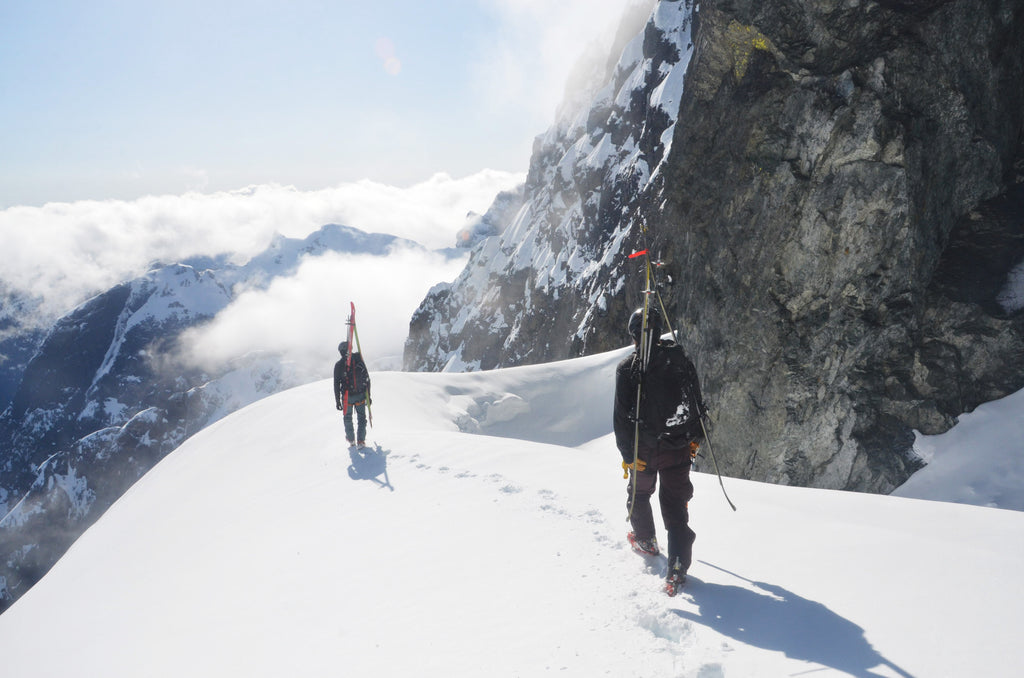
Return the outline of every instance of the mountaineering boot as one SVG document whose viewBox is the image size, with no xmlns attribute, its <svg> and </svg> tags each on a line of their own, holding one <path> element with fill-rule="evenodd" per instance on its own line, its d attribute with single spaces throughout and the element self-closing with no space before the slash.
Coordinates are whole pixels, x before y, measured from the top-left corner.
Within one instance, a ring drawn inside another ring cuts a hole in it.
<svg viewBox="0 0 1024 678">
<path fill-rule="evenodd" d="M 659 550 L 656 538 L 652 537 L 649 539 L 637 539 L 633 531 L 627 534 L 627 539 L 634 551 L 643 555 L 655 556 L 659 555 Z"/>
<path fill-rule="evenodd" d="M 666 582 L 665 589 L 668 596 L 675 596 L 683 587 L 686 580 L 686 574 L 682 567 L 680 558 L 676 557 L 670 567 Z"/>
</svg>

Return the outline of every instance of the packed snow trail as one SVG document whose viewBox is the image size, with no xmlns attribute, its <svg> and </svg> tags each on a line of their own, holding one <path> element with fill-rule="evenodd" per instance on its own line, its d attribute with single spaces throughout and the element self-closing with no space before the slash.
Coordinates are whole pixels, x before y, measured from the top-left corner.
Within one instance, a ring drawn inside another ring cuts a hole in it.
<svg viewBox="0 0 1024 678">
<path fill-rule="evenodd" d="M 625 485 L 609 430 L 614 368 L 623 351 L 563 363 L 472 374 L 374 373 L 376 423 L 369 441 L 386 456 L 380 474 L 355 479 L 328 379 L 259 401 L 195 435 L 132 488 L 0 622 L 0 649 L 5 671 L 18 676 L 365 676 L 735 676 L 813 674 L 824 676 L 1013 675 L 1024 660 L 1020 647 L 1024 513 L 880 496 L 783 487 L 725 479 L 741 513 L 730 511 L 713 475 L 695 474 L 691 524 L 698 535 L 687 587 L 673 599 L 662 593 L 663 559 L 649 562 L 633 553 L 625 541 Z"/>
</svg>

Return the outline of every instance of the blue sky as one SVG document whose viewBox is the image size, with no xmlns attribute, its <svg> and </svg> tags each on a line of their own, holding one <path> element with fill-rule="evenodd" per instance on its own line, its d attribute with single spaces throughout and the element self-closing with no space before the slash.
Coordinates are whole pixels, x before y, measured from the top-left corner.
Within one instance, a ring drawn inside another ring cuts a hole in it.
<svg viewBox="0 0 1024 678">
<path fill-rule="evenodd" d="M 533 138 L 550 124 L 569 70 L 586 43 L 609 28 L 632 0 L 369 0 L 364 2 L 301 0 L 0 0 L 0 208 L 89 199 L 134 199 L 144 195 L 231 190 L 254 184 L 276 183 L 311 190 L 366 178 L 398 186 L 424 181 L 438 171 L 461 177 L 486 168 L 517 172 L 526 170 Z"/>
</svg>

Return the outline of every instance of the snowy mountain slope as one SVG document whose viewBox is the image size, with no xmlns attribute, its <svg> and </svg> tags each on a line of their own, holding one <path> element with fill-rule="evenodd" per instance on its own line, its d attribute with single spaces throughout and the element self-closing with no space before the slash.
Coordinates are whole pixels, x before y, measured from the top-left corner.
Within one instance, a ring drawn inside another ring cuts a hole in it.
<svg viewBox="0 0 1024 678">
<path fill-rule="evenodd" d="M 939 500 L 1024 511 L 1024 416 L 1024 389 L 996 401 L 985 403 L 972 412 L 961 416 L 957 425 L 944 434 L 933 436 L 917 435 L 914 449 L 928 464 L 892 493 L 896 496 Z"/>
<path fill-rule="evenodd" d="M 37 310 L 41 300 L 29 298 L 24 292 L 14 289 L 5 280 L 0 280 L 0 411 L 6 408 L 13 397 L 19 383 L 22 371 L 45 337 L 45 329 L 33 320 L 38 316 Z"/>
<path fill-rule="evenodd" d="M 590 86 L 567 97 L 552 127 L 536 139 L 524 192 L 524 204 L 505 231 L 480 242 L 457 280 L 433 288 L 412 318 L 404 359 L 405 369 L 458 371 L 539 362 L 612 348 L 618 341 L 595 331 L 596 318 L 608 316 L 610 305 L 621 305 L 626 270 L 625 257 L 636 240 L 635 217 L 657 183 L 671 147 L 685 75 L 693 48 L 691 34 L 695 2 L 636 3 L 632 10 L 644 18 L 624 17 L 623 28 L 638 24 L 635 33 L 624 32 L 609 56 L 604 54 L 586 79 Z"/>
<path fill-rule="evenodd" d="M 1024 658 L 1020 647 L 1024 513 L 873 495 L 777 486 L 725 479 L 738 511 L 728 509 L 714 476 L 697 473 L 691 519 L 698 536 L 690 582 L 682 595 L 672 600 L 660 593 L 661 561 L 648 564 L 623 546 L 625 486 L 609 431 L 612 375 L 623 350 L 566 362 L 472 374 L 374 373 L 374 440 L 383 457 L 349 458 L 328 381 L 313 383 L 259 401 L 199 432 L 137 483 L 83 536 L 45 578 L 0 618 L 0 651 L 6 672 L 25 678 L 44 676 L 481 676 L 649 676 L 852 675 L 856 676 L 1015 675 Z M 473 426 L 502 436 L 464 433 Z"/>
<path fill-rule="evenodd" d="M 382 258 L 399 248 L 423 248 L 407 240 L 330 224 L 302 239 L 277 236 L 265 251 L 241 266 L 214 259 L 194 263 L 219 264 L 221 268 L 204 270 L 185 264 L 158 265 L 144 275 L 97 295 L 55 322 L 21 371 L 9 406 L 0 413 L 0 612 L 37 580 L 81 532 L 131 484 L 190 435 L 221 416 L 266 395 L 311 379 L 297 365 L 267 351 L 256 351 L 200 366 L 180 358 L 182 342 L 188 331 L 205 324 L 245 293 L 268 288 L 273 282 L 294 275 L 304 261 L 329 253 L 362 254 Z M 333 343 L 325 342 L 326 351 L 333 353 Z M 210 353 L 209 343 L 198 348 Z"/>
</svg>

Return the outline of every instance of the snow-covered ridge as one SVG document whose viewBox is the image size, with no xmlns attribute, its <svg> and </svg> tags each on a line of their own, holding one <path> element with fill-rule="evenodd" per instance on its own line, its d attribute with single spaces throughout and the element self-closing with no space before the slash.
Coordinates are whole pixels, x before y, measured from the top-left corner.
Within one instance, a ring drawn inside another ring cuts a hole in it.
<svg viewBox="0 0 1024 678">
<path fill-rule="evenodd" d="M 268 288 L 273 282 L 294 275 L 303 263 L 329 253 L 379 257 L 423 247 L 389 235 L 371 234 L 331 223 L 303 239 L 276 237 L 268 249 L 240 266 L 221 259 L 198 259 L 189 264 L 156 264 L 148 273 L 99 294 L 62 317 L 39 339 L 35 353 L 15 374 L 19 382 L 0 418 L 0 579 L 0 610 L 26 589 L 70 545 L 71 541 L 129 486 L 190 435 L 223 416 L 268 395 L 310 379 L 297 365 L 267 351 L 253 351 L 210 366 L 197 366 L 182 344 L 189 331 L 205 325 L 244 293 Z M 333 357 L 332 342 L 324 348 Z"/>
<path fill-rule="evenodd" d="M 1014 584 L 1024 563 L 1024 512 L 855 493 L 778 486 L 724 478 L 738 512 L 727 507 L 714 474 L 695 472 L 690 524 L 698 535 L 687 587 L 674 599 L 660 593 L 665 559 L 643 560 L 624 545 L 626 489 L 610 430 L 614 368 L 623 351 L 564 362 L 468 374 L 374 373 L 374 420 L 370 452 L 349 453 L 327 380 L 279 393 L 226 417 L 187 441 L 123 496 L 34 589 L 0 617 L 0 650 L 7 673 L 26 678 L 49 676 L 334 676 L 338 675 L 495 676 L 714 676 L 795 675 L 849 676 L 1015 675 L 1024 658 L 1019 640 L 1024 590 Z M 987 436 L 1013 435 L 1007 425 L 1020 418 L 1020 404 L 987 417 Z M 960 482 L 984 488 L 987 475 L 977 467 Z M 485 435 L 462 432 L 471 419 Z M 964 443 L 938 440 L 939 448 Z"/>
</svg>

